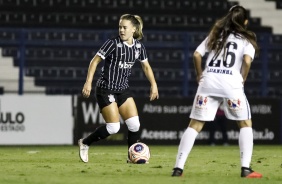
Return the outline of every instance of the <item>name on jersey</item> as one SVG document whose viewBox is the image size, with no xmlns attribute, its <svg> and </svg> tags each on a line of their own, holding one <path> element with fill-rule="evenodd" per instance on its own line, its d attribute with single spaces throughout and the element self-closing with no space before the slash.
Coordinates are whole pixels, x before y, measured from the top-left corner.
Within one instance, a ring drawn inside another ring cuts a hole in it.
<svg viewBox="0 0 282 184">
<path fill-rule="evenodd" d="M 233 75 L 232 70 L 224 69 L 218 69 L 210 68 L 206 71 L 209 72 L 217 73 L 224 74 Z"/>
<path fill-rule="evenodd" d="M 131 67 L 135 64 L 131 62 L 124 62 L 124 64 L 121 60 L 119 63 L 119 68 L 124 68 L 125 69 L 130 68 L 128 69 L 133 68 Z"/>
</svg>

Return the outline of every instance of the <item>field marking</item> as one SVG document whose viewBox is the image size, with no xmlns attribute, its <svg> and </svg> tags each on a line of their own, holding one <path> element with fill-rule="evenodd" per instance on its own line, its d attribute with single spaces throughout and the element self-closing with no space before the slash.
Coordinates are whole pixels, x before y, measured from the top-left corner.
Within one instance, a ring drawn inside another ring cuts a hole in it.
<svg viewBox="0 0 282 184">
<path fill-rule="evenodd" d="M 32 151 L 27 151 L 28 154 L 35 154 L 41 151 L 30 150 Z"/>
</svg>

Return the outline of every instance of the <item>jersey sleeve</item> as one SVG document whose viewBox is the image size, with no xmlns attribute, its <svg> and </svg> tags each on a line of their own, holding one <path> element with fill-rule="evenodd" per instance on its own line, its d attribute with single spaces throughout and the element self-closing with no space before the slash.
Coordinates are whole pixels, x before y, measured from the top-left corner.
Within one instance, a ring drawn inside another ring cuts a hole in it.
<svg viewBox="0 0 282 184">
<path fill-rule="evenodd" d="M 199 53 L 200 53 L 201 56 L 204 56 L 207 51 L 208 53 L 207 44 L 208 37 L 206 37 L 205 40 L 203 40 L 201 44 L 197 47 L 196 51 Z"/>
<path fill-rule="evenodd" d="M 140 43 L 141 47 L 140 52 L 140 54 L 138 58 L 140 61 L 141 62 L 149 61 L 148 60 L 148 59 L 145 47 L 144 45 Z"/>
<path fill-rule="evenodd" d="M 109 39 L 109 40 L 106 41 L 102 46 L 97 53 L 97 55 L 101 57 L 103 59 L 104 59 L 109 55 L 115 50 L 115 46 L 114 41 Z"/>
<path fill-rule="evenodd" d="M 243 54 L 246 55 L 250 56 L 253 60 L 254 58 L 255 52 L 255 48 L 253 46 L 250 42 L 247 42 L 246 46 L 244 48 Z"/>
</svg>

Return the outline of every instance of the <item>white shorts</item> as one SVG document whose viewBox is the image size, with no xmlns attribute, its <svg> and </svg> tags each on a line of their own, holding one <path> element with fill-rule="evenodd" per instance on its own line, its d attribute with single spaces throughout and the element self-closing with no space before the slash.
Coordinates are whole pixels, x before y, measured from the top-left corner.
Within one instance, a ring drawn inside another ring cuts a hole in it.
<svg viewBox="0 0 282 184">
<path fill-rule="evenodd" d="M 198 90 L 195 96 L 192 109 L 191 111 L 190 118 L 201 121 L 213 121 L 216 115 L 217 110 L 221 104 L 222 102 L 222 107 L 225 113 L 226 118 L 232 120 L 244 120 L 251 119 L 251 113 L 249 104 L 244 92 L 242 89 L 237 89 L 233 90 L 231 95 L 227 97 L 223 97 L 220 95 L 216 96 L 216 94 L 212 94 L 205 92 L 202 90 Z"/>
</svg>

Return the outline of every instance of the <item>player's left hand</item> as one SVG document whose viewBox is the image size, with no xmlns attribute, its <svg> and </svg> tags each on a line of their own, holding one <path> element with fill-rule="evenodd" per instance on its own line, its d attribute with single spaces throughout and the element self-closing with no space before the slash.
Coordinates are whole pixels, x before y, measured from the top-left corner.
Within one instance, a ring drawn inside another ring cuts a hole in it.
<svg viewBox="0 0 282 184">
<path fill-rule="evenodd" d="M 151 86 L 150 93 L 150 101 L 152 101 L 156 99 L 159 99 L 158 88 L 156 84 L 154 84 Z"/>
</svg>

